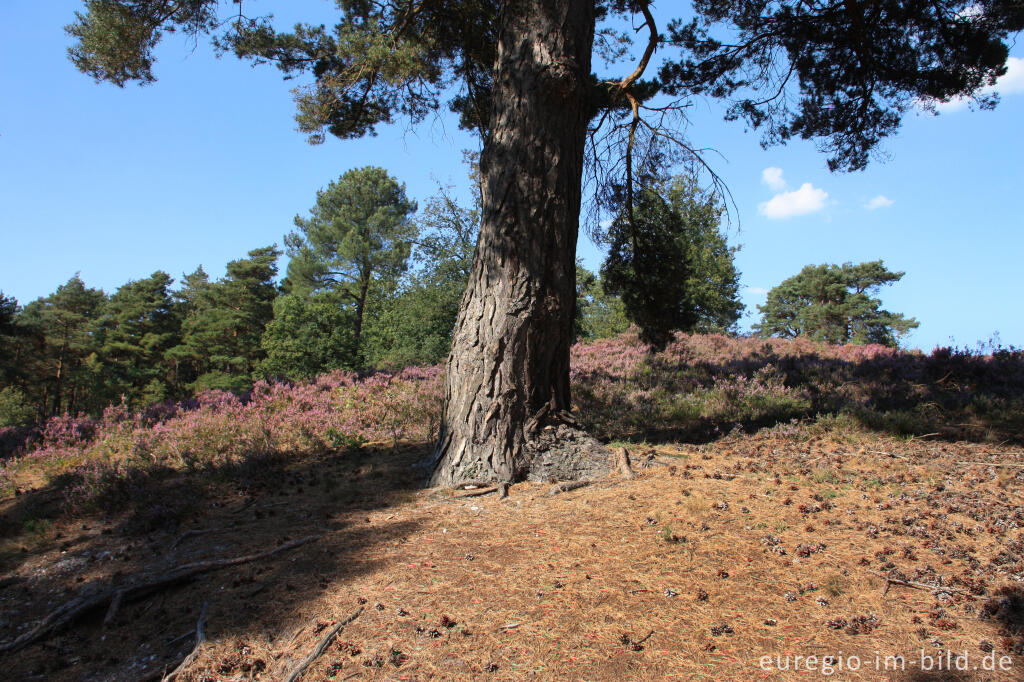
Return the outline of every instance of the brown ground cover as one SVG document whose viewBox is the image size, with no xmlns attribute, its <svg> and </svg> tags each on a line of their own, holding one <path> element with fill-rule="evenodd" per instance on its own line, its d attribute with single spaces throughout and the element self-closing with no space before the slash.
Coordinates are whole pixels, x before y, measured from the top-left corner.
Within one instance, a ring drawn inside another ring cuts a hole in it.
<svg viewBox="0 0 1024 682">
<path fill-rule="evenodd" d="M 193 651 L 195 623 L 206 604 L 205 642 L 179 680 L 283 680 L 337 623 L 362 609 L 303 674 L 302 680 L 555 679 L 625 680 L 893 679 L 1024 679 L 1024 448 L 885 438 L 852 432 L 731 435 L 708 445 L 629 445 L 640 476 L 632 481 L 612 478 L 552 497 L 548 485 L 518 483 L 505 499 L 418 489 L 425 447 L 380 448 L 254 467 L 225 481 L 211 479 L 195 512 L 176 528 L 147 521 L 146 513 L 184 491 L 172 476 L 154 486 L 149 510 L 103 518 L 64 519 L 4 540 L 0 574 L 0 642 L 10 642 L 68 600 L 192 562 L 253 554 L 314 533 L 319 540 L 261 559 L 217 570 L 90 613 L 0 661 L 6 680 L 157 679 Z M 2 503 L 4 518 L 35 517 L 51 501 L 31 490 Z M 967 654 L 968 672 L 919 671 L 923 651 L 935 667 Z M 992 660 L 1007 670 L 981 670 Z"/>
</svg>

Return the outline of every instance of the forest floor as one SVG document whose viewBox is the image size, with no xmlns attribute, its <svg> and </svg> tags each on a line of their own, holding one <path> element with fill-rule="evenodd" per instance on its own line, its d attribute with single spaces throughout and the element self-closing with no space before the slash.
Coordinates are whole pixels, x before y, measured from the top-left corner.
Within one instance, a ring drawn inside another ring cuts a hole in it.
<svg viewBox="0 0 1024 682">
<path fill-rule="evenodd" d="M 1 677 L 13 680 L 146 680 L 173 670 L 195 647 L 195 625 L 203 612 L 205 641 L 178 680 L 283 680 L 341 622 L 357 613 L 302 675 L 301 680 L 568 679 L 611 680 L 780 680 L 826 678 L 858 680 L 1024 680 L 1024 447 L 884 437 L 861 432 L 785 433 L 767 430 L 702 444 L 627 444 L 639 473 L 635 480 L 609 479 L 553 496 L 549 484 L 517 483 L 505 499 L 419 488 L 426 446 L 362 449 L 253 468 L 231 484 L 212 479 L 192 514 L 178 525 L 165 526 L 134 514 L 21 523 L 24 532 L 0 544 L 0 647 L 31 630 L 60 605 L 184 565 L 281 549 L 274 554 L 214 570 L 99 606 L 19 650 L 0 655 Z M 45 505 L 58 504 L 40 487 L 0 502 L 4 518 L 45 517 Z M 148 484 L 151 510 L 187 491 L 173 476 Z M 312 535 L 316 540 L 295 547 L 283 544 Z"/>
</svg>

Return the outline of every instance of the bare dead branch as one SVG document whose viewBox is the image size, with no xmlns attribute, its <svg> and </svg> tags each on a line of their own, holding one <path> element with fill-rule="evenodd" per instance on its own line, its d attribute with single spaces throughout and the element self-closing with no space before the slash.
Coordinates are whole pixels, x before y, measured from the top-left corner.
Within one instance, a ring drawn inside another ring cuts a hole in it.
<svg viewBox="0 0 1024 682">
<path fill-rule="evenodd" d="M 196 562 L 175 567 L 168 571 L 152 576 L 141 575 L 129 580 L 128 584 L 93 594 L 85 594 L 66 602 L 48 614 L 33 628 L 14 639 L 0 643 L 0 654 L 18 651 L 76 620 L 84 614 L 120 598 L 122 602 L 137 599 L 153 592 L 188 580 L 202 573 L 263 559 L 318 540 L 320 536 L 312 535 L 287 542 L 273 549 L 253 554 L 224 559 Z"/>
<path fill-rule="evenodd" d="M 354 613 L 334 626 L 319 642 L 313 652 L 299 663 L 291 672 L 284 682 L 297 682 L 312 663 L 323 654 L 342 628 L 354 621 L 363 612 L 363 607 L 359 607 Z"/>
<path fill-rule="evenodd" d="M 548 495 L 552 496 L 581 488 L 591 484 L 593 482 L 589 480 L 581 480 L 579 481 L 574 481 L 557 484 L 555 485 L 549 490 Z"/>
</svg>

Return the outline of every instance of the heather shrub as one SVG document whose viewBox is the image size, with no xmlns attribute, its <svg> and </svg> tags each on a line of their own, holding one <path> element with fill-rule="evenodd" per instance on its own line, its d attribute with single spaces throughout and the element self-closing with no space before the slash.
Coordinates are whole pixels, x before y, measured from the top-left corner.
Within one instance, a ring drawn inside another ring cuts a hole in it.
<svg viewBox="0 0 1024 682">
<path fill-rule="evenodd" d="M 707 440 L 740 428 L 769 428 L 783 437 L 801 438 L 869 429 L 893 434 L 1021 441 L 1024 430 L 1024 351 L 1000 349 L 987 355 L 943 347 L 928 355 L 878 346 L 833 346 L 809 341 L 678 334 L 663 352 L 649 353 L 632 331 L 616 337 L 573 346 L 571 372 L 575 409 L 582 424 L 595 435 L 610 440 L 638 437 Z M 100 417 L 59 415 L 37 428 L 0 427 L 0 489 L 10 490 L 20 480 L 49 479 L 64 492 L 66 507 L 70 512 L 148 505 L 145 490 L 166 473 L 204 472 L 204 480 L 221 480 L 300 457 L 330 452 L 351 455 L 368 442 L 394 447 L 404 442 L 423 442 L 436 438 L 443 398 L 442 371 L 437 367 L 410 367 L 397 372 L 357 373 L 338 369 L 303 383 L 257 381 L 246 394 L 211 389 L 187 401 L 159 403 L 135 412 L 124 404 L 109 406 Z M 162 502 L 168 519 L 178 513 L 173 504 Z"/>
<path fill-rule="evenodd" d="M 404 440 L 424 441 L 434 436 L 440 415 L 441 375 L 439 368 L 409 368 L 396 374 L 380 372 L 366 375 L 340 371 L 320 376 L 310 383 L 298 384 L 259 381 L 243 396 L 220 390 L 202 392 L 194 400 L 174 405 L 162 404 L 134 413 L 122 405 L 109 407 L 100 419 L 64 416 L 47 421 L 37 445 L 24 450 L 0 466 L 0 484 L 9 487 L 20 472 L 31 471 L 53 479 L 64 491 L 67 510 L 74 512 L 99 507 L 113 508 L 134 497 L 129 491 L 144 487 L 141 473 L 157 471 L 208 471 L 236 467 L 255 456 L 288 458 L 330 451 L 351 451 L 370 441 L 394 444 Z"/>
<path fill-rule="evenodd" d="M 875 344 L 835 346 L 799 338 L 794 340 L 739 338 L 716 335 L 678 335 L 661 353 L 648 353 L 632 332 L 617 337 L 574 347 L 572 373 L 575 405 L 587 427 L 604 437 L 617 438 L 666 432 L 679 437 L 706 437 L 728 430 L 736 424 L 749 427 L 768 426 L 832 414 L 832 426 L 865 428 L 903 435 L 934 433 L 954 438 L 1020 440 L 1024 420 L 1024 351 L 998 348 L 986 355 L 961 349 L 939 348 L 930 354 L 903 351 Z"/>
</svg>

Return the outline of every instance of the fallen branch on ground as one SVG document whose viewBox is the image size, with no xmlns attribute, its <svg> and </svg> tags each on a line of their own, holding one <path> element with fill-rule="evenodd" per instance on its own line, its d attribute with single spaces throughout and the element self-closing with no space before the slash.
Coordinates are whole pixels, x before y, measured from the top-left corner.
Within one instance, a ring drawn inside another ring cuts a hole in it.
<svg viewBox="0 0 1024 682">
<path fill-rule="evenodd" d="M 964 460 L 953 460 L 952 464 L 959 465 L 973 465 L 999 467 L 1024 468 L 1024 464 L 1020 463 L 1002 463 Z M 869 450 L 865 450 L 864 453 L 883 455 L 896 458 L 913 461 L 912 458 L 883 451 Z M 1000 454 L 1012 454 L 1010 453 L 997 453 Z"/>
<path fill-rule="evenodd" d="M 205 640 L 205 635 L 203 627 L 206 617 L 208 602 L 204 602 L 196 625 L 196 629 L 195 633 L 196 641 L 192 651 L 172 672 L 162 678 L 162 682 L 169 682 L 173 680 L 189 666 L 193 663 L 198 656 L 201 647 Z"/>
<path fill-rule="evenodd" d="M 297 682 L 311 664 L 325 652 L 327 648 L 343 627 L 355 620 L 363 612 L 363 607 L 361 607 L 351 615 L 334 626 L 319 642 L 313 652 L 302 661 L 286 678 L 286 682 Z"/>
<path fill-rule="evenodd" d="M 963 465 L 973 465 L 986 466 L 999 467 L 1020 468 L 1024 468 L 1024 464 L 1016 463 L 999 463 L 976 461 L 954 461 L 954 464 Z"/>
<path fill-rule="evenodd" d="M 574 481 L 557 484 L 550 489 L 548 493 L 549 496 L 553 496 L 562 493 L 567 492 L 581 488 L 591 484 L 593 482 L 589 480 L 581 480 L 579 481 Z"/>
<path fill-rule="evenodd" d="M 461 498 L 468 498 L 477 497 L 494 493 L 499 491 L 499 486 L 486 487 L 488 488 L 472 489 L 458 492 L 454 497 Z"/>
<path fill-rule="evenodd" d="M 896 458 L 907 460 L 912 460 L 912 458 L 890 452 L 873 450 L 863 450 L 862 452 L 854 453 L 852 454 L 874 454 L 883 455 L 891 457 Z"/>
<path fill-rule="evenodd" d="M 934 594 L 944 593 L 951 594 L 959 594 L 973 598 L 978 596 L 967 591 L 940 585 L 932 585 L 888 576 L 884 574 L 874 571 L 867 571 L 870 573 L 886 580 L 887 584 L 883 594 L 886 594 L 892 585 L 899 585 L 919 589 L 926 590 Z"/>
<path fill-rule="evenodd" d="M 43 618 L 34 628 L 12 640 L 0 643 L 0 653 L 15 652 L 68 624 L 85 613 L 112 602 L 119 598 L 121 602 L 137 599 L 162 588 L 185 581 L 201 573 L 263 559 L 317 540 L 321 536 L 309 536 L 284 543 L 276 548 L 259 553 L 232 558 L 197 562 L 181 565 L 154 576 L 143 576 L 128 580 L 128 584 L 94 594 L 79 596 L 63 604 Z"/>
</svg>

